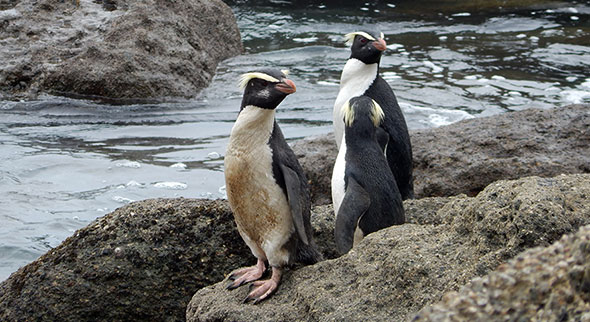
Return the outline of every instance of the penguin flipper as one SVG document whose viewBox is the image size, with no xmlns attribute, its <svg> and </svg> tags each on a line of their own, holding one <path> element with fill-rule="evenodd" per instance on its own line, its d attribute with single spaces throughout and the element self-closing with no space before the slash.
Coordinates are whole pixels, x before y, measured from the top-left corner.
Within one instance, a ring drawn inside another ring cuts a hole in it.
<svg viewBox="0 0 590 322">
<path fill-rule="evenodd" d="M 305 245 L 309 245 L 309 240 L 307 236 L 304 221 L 304 216 L 302 206 L 300 202 L 302 192 L 301 189 L 301 182 L 299 177 L 295 171 L 284 164 L 280 164 L 280 169 L 283 175 L 287 193 L 287 197 L 289 204 L 295 228 L 300 238 Z"/>
<path fill-rule="evenodd" d="M 389 142 L 389 135 L 384 129 L 380 127 L 376 127 L 376 139 L 382 151 L 386 154 L 387 145 Z"/>
<path fill-rule="evenodd" d="M 345 194 L 336 218 L 335 229 L 335 239 L 337 248 L 340 253 L 343 254 L 347 252 L 352 248 L 354 240 L 354 235 L 359 219 L 368 209 L 371 203 L 370 196 L 354 178 L 349 177 Z"/>
</svg>

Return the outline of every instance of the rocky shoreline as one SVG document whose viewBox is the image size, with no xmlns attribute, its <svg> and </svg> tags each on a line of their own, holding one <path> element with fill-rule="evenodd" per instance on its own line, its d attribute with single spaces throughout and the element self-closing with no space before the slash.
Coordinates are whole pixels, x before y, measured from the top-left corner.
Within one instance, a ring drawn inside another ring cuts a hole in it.
<svg viewBox="0 0 590 322">
<path fill-rule="evenodd" d="M 329 203 L 329 176 L 335 152 L 330 136 L 301 140 L 294 148 L 309 176 L 316 206 L 312 209 L 312 221 L 318 245 L 328 260 L 311 266 L 294 268 L 285 274 L 280 288 L 272 298 L 256 306 L 240 303 L 248 289 L 225 290 L 224 275 L 237 267 L 252 264 L 254 259 L 237 233 L 226 200 L 154 199 L 132 203 L 96 220 L 32 263 L 20 269 L 0 284 L 0 321 L 34 320 L 39 321 L 135 320 L 165 321 L 306 320 L 450 320 L 458 317 L 500 320 L 521 317 L 554 320 L 581 320 L 589 317 L 590 228 L 579 228 L 590 224 L 590 105 L 574 105 L 549 110 L 527 110 L 485 118 L 473 119 L 438 128 L 411 132 L 413 146 L 418 199 L 404 202 L 408 223 L 371 234 L 347 255 L 337 258 L 332 238 L 333 212 Z"/>
<path fill-rule="evenodd" d="M 0 100 L 35 99 L 44 93 L 79 98 L 88 98 L 123 103 L 182 99 L 196 96 L 198 92 L 209 84 L 220 61 L 240 54 L 243 50 L 242 43 L 236 20 L 231 9 L 220 0 L 203 0 L 166 2 L 129 0 L 123 1 L 104 0 L 84 2 L 78 5 L 73 1 L 43 0 L 4 1 L 0 13 L 0 59 L 3 65 L 0 71 Z"/>
</svg>

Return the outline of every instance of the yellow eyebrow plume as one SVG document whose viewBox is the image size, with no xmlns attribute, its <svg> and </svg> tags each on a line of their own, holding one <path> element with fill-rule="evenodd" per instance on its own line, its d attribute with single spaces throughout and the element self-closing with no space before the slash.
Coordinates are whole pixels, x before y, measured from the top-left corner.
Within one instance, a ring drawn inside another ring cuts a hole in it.
<svg viewBox="0 0 590 322">
<path fill-rule="evenodd" d="M 375 126 L 378 127 L 381 123 L 384 117 L 384 113 L 382 109 L 378 103 L 376 101 L 372 100 L 373 106 L 373 108 L 371 112 L 371 118 Z"/>
<path fill-rule="evenodd" d="M 368 40 L 375 41 L 376 39 L 372 36 L 365 32 L 359 31 L 357 32 L 353 32 L 349 33 L 344 36 L 347 44 L 352 44 L 352 43 L 354 40 L 355 36 L 357 36 L 358 35 L 368 39 Z M 383 39 L 383 34 L 381 34 L 382 36 Z"/>
<path fill-rule="evenodd" d="M 354 105 L 350 106 L 350 101 L 348 101 L 342 106 L 341 113 L 344 119 L 344 122 L 347 127 L 350 127 L 354 121 L 355 117 Z M 381 123 L 384 117 L 384 113 L 381 107 L 376 101 L 372 100 L 373 107 L 371 110 L 371 119 L 373 122 L 374 126 L 378 127 Z"/>
<path fill-rule="evenodd" d="M 240 78 L 239 85 L 240 89 L 244 90 L 249 81 L 255 78 L 262 79 L 271 82 L 279 82 L 279 80 L 267 74 L 259 72 L 251 72 L 243 74 L 242 74 Z"/>
</svg>

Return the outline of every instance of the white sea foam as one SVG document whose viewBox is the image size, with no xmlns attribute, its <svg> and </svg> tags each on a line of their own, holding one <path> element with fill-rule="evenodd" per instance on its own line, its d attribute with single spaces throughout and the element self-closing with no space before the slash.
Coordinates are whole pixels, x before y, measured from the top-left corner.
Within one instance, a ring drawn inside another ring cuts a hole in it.
<svg viewBox="0 0 590 322">
<path fill-rule="evenodd" d="M 216 159 L 220 158 L 220 154 L 217 152 L 211 152 L 207 154 L 208 158 L 212 159 Z"/>
<path fill-rule="evenodd" d="M 178 182 L 158 182 L 153 185 L 153 186 L 157 188 L 172 190 L 182 190 L 187 189 L 188 185 L 184 183 Z"/>
<path fill-rule="evenodd" d="M 119 196 L 114 196 L 112 199 L 117 202 L 122 203 L 127 203 L 134 202 L 134 200 L 125 197 Z"/>
<path fill-rule="evenodd" d="M 506 78 L 502 76 L 497 75 L 493 75 L 491 78 L 491 79 L 496 80 L 506 80 Z"/>
<path fill-rule="evenodd" d="M 129 161 L 125 160 L 127 161 L 122 161 L 115 163 L 116 167 L 137 168 L 141 168 L 141 164 L 139 162 L 135 161 Z"/>
<path fill-rule="evenodd" d="M 128 187 L 138 187 L 142 186 L 142 184 L 134 180 L 129 181 L 126 185 Z"/>
<path fill-rule="evenodd" d="M 560 93 L 560 94 L 564 100 L 570 103 L 579 104 L 584 102 L 585 100 L 590 99 L 590 91 L 570 90 L 565 90 Z"/>
<path fill-rule="evenodd" d="M 465 17 L 470 16 L 472 15 L 468 12 L 462 12 L 460 13 L 452 14 L 453 17 Z"/>
<path fill-rule="evenodd" d="M 387 45 L 386 48 L 391 50 L 395 50 L 405 47 L 402 44 L 394 43 Z"/>
<path fill-rule="evenodd" d="M 336 81 L 317 81 L 317 83 L 315 84 L 326 86 L 339 86 L 339 83 Z"/>
<path fill-rule="evenodd" d="M 316 37 L 307 37 L 305 38 L 295 38 L 291 39 L 295 42 L 304 43 L 309 43 L 317 41 L 320 38 Z"/>
<path fill-rule="evenodd" d="M 414 115 L 413 119 L 419 119 L 422 127 L 437 127 L 450 124 L 461 120 L 473 118 L 472 115 L 464 111 L 459 110 L 437 109 L 413 105 L 405 102 L 400 102 L 400 106 L 404 114 L 409 115 Z"/>
<path fill-rule="evenodd" d="M 179 163 L 181 162 L 177 163 L 176 163 L 169 166 L 170 168 L 181 169 L 186 169 L 187 167 L 187 165 L 183 163 Z"/>
<path fill-rule="evenodd" d="M 443 71 L 444 69 L 441 67 L 436 65 L 430 61 L 424 61 L 423 64 L 427 67 L 431 68 L 433 73 L 439 73 Z"/>
<path fill-rule="evenodd" d="M 389 81 L 390 80 L 399 79 L 402 77 L 398 75 L 394 72 L 390 71 L 388 72 L 384 72 L 381 74 L 382 78 Z"/>
<path fill-rule="evenodd" d="M 526 36 L 528 35 L 522 33 L 520 34 L 519 34 L 515 37 L 519 39 L 520 39 L 528 37 Z"/>
</svg>

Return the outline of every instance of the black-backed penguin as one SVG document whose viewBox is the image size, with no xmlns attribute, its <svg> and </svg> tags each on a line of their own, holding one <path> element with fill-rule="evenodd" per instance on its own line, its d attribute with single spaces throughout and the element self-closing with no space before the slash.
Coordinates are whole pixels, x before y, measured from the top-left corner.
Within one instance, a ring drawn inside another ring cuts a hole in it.
<svg viewBox="0 0 590 322">
<path fill-rule="evenodd" d="M 394 93 L 389 85 L 379 74 L 379 65 L 381 56 L 386 47 L 383 33 L 361 31 L 350 33 L 345 36 L 347 40 L 351 45 L 351 55 L 344 67 L 341 75 L 339 92 L 334 105 L 333 117 L 335 136 L 337 145 L 340 149 L 345 124 L 340 116 L 342 107 L 350 98 L 362 95 L 370 97 L 380 105 L 384 113 L 384 117 L 381 127 L 389 134 L 389 138 L 385 153 L 390 168 L 394 176 L 403 199 L 414 198 L 413 185 L 413 167 L 411 143 L 405 120 Z"/>
<path fill-rule="evenodd" d="M 256 266 L 243 268 L 233 272 L 229 277 L 234 281 L 227 287 L 232 289 L 252 280 L 255 287 L 246 299 L 256 303 L 268 297 L 278 286 L 283 268 L 296 262 L 311 264 L 317 262 L 321 257 L 313 241 L 310 220 L 310 195 L 306 177 L 294 153 L 286 142 L 282 133 L 275 119 L 275 109 L 287 95 L 296 92 L 295 84 L 287 78 L 285 72 L 276 70 L 263 70 L 244 74 L 241 78 L 241 86 L 244 90 L 240 112 L 232 129 L 224 161 L 224 167 L 227 196 L 239 233 L 257 259 Z M 273 271 L 270 280 L 258 281 L 266 270 L 267 260 Z"/>
<path fill-rule="evenodd" d="M 353 97 L 342 105 L 341 114 L 345 128 L 342 141 L 332 175 L 332 198 L 336 216 L 335 233 L 335 239 L 338 251 L 343 254 L 347 252 L 366 235 L 389 226 L 405 223 L 405 217 L 402 200 L 394 177 L 388 166 L 383 150 L 383 145 L 386 141 L 388 136 L 380 127 L 384 114 L 378 103 L 366 96 Z"/>
</svg>

